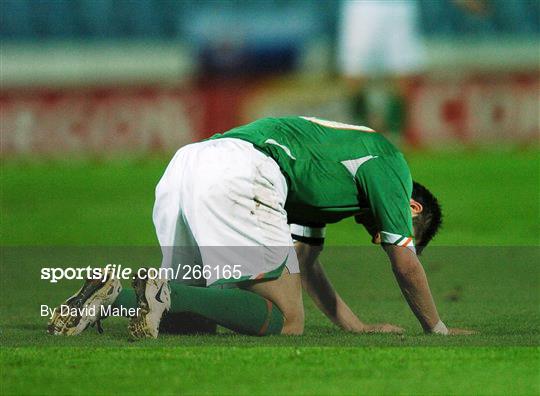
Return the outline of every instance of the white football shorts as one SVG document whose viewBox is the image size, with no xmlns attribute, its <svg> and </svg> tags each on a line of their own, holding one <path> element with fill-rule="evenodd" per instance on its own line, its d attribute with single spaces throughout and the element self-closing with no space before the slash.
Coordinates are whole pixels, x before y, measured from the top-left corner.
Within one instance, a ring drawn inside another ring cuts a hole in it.
<svg viewBox="0 0 540 396">
<path fill-rule="evenodd" d="M 284 207 L 287 194 L 287 183 L 275 160 L 258 151 L 250 142 L 232 138 L 223 138 L 190 144 L 177 151 L 157 186 L 153 217 L 154 224 L 163 255 L 162 268 L 171 268 L 172 278 L 180 282 L 208 286 L 257 279 L 270 279 L 279 277 L 285 267 L 292 273 L 299 273 L 299 267 Z"/>
</svg>

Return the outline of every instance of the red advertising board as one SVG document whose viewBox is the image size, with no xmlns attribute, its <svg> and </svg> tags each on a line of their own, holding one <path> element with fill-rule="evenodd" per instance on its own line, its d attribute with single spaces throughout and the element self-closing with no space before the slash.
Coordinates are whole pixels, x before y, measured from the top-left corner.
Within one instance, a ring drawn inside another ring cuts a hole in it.
<svg viewBox="0 0 540 396">
<path fill-rule="evenodd" d="M 168 149 L 181 146 L 192 141 L 203 123 L 204 111 L 196 91 L 184 89 L 144 88 L 140 89 L 110 89 L 88 89 L 44 90 L 4 92 L 0 94 L 1 139 L 2 153 L 39 153 L 48 154 L 70 152 L 109 152 L 146 151 Z"/>
<path fill-rule="evenodd" d="M 337 81 L 326 80 L 315 83 L 288 79 L 253 80 L 226 80 L 206 81 L 180 87 L 113 88 L 106 89 L 6 90 L 0 92 L 0 125 L 2 154 L 35 153 L 40 154 L 79 153 L 170 151 L 190 142 L 225 130 L 260 117 L 297 114 L 314 116 L 348 122 L 348 95 Z M 408 109 L 407 137 L 410 142 L 419 146 L 442 146 L 449 144 L 529 143 L 538 141 L 540 130 L 539 113 L 540 79 L 537 73 L 507 74 L 499 75 L 468 76 L 459 78 L 421 77 L 415 81 L 407 95 Z"/>
<path fill-rule="evenodd" d="M 447 143 L 464 143 L 485 144 L 505 142 L 527 143 L 538 142 L 540 130 L 540 79 L 537 73 L 513 74 L 474 76 L 458 78 L 423 78 L 416 81 L 408 95 L 409 116 L 408 135 L 412 142 L 419 145 L 438 146 Z"/>
</svg>

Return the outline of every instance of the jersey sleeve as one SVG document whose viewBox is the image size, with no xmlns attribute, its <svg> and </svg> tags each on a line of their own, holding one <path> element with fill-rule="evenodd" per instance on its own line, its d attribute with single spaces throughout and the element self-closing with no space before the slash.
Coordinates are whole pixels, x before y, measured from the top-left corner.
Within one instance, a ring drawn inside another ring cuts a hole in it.
<svg viewBox="0 0 540 396">
<path fill-rule="evenodd" d="M 407 164 L 401 154 L 388 157 L 375 157 L 359 167 L 356 177 L 362 199 L 365 199 L 371 211 L 377 228 L 380 233 L 382 243 L 408 247 L 415 252 L 414 239 L 410 206 L 410 200 L 412 192 L 412 180 Z"/>
</svg>

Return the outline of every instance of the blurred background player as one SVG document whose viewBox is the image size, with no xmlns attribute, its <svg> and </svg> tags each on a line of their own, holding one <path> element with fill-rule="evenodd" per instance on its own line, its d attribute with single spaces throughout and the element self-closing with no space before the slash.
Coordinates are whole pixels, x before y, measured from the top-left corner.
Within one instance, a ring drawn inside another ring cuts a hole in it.
<svg viewBox="0 0 540 396">
<path fill-rule="evenodd" d="M 368 125 L 385 134 L 395 142 L 399 142 L 399 135 L 405 131 L 407 120 L 407 110 L 406 95 L 415 78 L 427 70 L 426 48 L 421 30 L 421 7 L 430 5 L 418 0 L 346 0 L 341 3 L 339 19 L 337 60 L 338 71 L 344 79 L 350 100 L 350 110 L 356 123 Z M 454 0 L 452 3 L 462 11 L 481 17 L 488 15 L 489 8 L 488 0 Z"/>
<path fill-rule="evenodd" d="M 345 0 L 341 4 L 338 49 L 338 70 L 345 79 L 351 100 L 351 110 L 357 123 L 368 125 L 382 133 L 398 134 L 403 130 L 406 114 L 404 95 L 411 78 L 423 71 L 425 67 L 425 49 L 418 25 L 419 19 L 418 2 L 414 0 L 382 1 L 374 0 Z"/>
</svg>

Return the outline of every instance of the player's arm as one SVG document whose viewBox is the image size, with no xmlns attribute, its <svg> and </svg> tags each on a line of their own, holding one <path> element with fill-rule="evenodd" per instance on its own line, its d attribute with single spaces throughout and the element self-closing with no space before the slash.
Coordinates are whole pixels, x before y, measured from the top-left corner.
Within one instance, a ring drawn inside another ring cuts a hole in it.
<svg viewBox="0 0 540 396">
<path fill-rule="evenodd" d="M 412 191 L 412 181 L 408 167 L 401 156 L 391 156 L 371 159 L 359 168 L 356 177 L 361 193 L 369 205 L 370 215 L 362 223 L 373 237 L 376 232 L 378 241 L 382 244 L 391 261 L 394 274 L 405 298 L 426 332 L 445 334 L 465 334 L 470 332 L 455 329 L 449 331 L 440 319 L 430 290 L 425 272 L 417 257 L 414 245 L 414 235 L 410 202 Z"/>
<path fill-rule="evenodd" d="M 411 250 L 405 247 L 388 244 L 383 244 L 383 247 L 390 259 L 395 276 L 405 298 L 426 333 L 447 334 L 471 334 L 471 331 L 459 329 L 447 329 L 441 320 L 433 299 L 425 272 L 415 253 Z"/>
<path fill-rule="evenodd" d="M 383 247 L 390 259 L 394 274 L 404 296 L 413 312 L 426 332 L 437 332 L 448 333 L 445 325 L 437 327 L 441 321 L 430 290 L 425 272 L 415 253 L 408 248 L 384 243 Z"/>
<path fill-rule="evenodd" d="M 302 284 L 316 305 L 332 322 L 345 330 L 356 332 L 364 331 L 365 326 L 345 303 L 334 289 L 331 283 L 327 277 L 319 261 L 318 256 L 322 250 L 322 246 L 315 246 L 302 242 L 295 241 L 295 246 L 299 260 Z"/>
<path fill-rule="evenodd" d="M 335 290 L 325 273 L 319 260 L 319 256 L 323 248 L 323 239 L 324 235 L 321 230 L 299 226 L 293 226 L 292 229 L 295 240 L 295 247 L 299 262 L 301 275 L 302 284 L 316 305 L 332 322 L 346 331 L 357 332 L 401 332 L 402 328 L 387 324 L 364 324 L 343 300 Z"/>
</svg>

